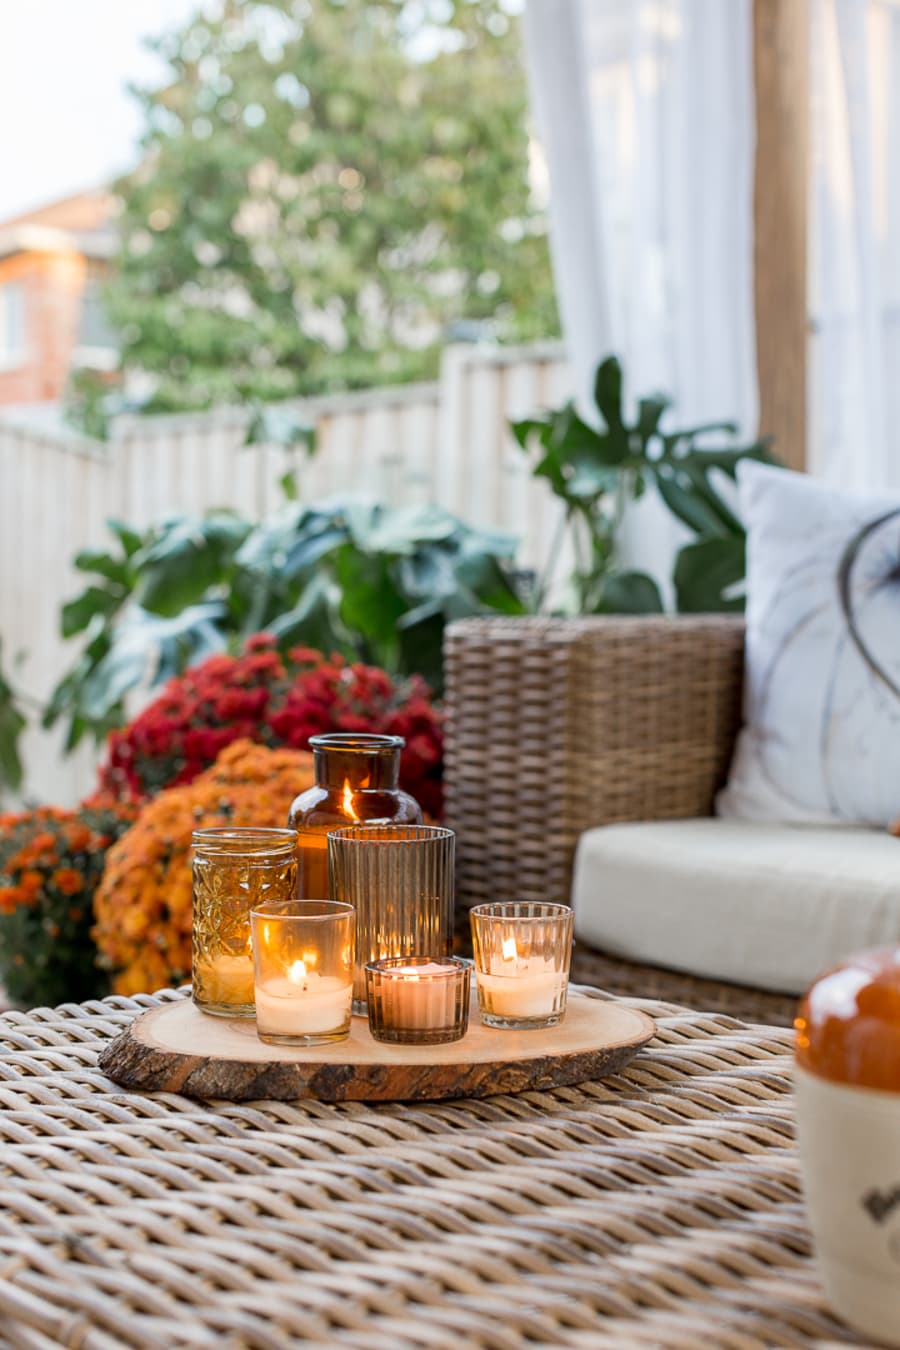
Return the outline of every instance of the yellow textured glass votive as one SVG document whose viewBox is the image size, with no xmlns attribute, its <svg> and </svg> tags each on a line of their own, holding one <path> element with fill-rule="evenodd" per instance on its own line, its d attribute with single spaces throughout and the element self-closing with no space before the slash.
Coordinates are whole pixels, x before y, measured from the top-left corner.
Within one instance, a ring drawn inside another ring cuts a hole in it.
<svg viewBox="0 0 900 1350">
<path fill-rule="evenodd" d="M 193 934 L 192 995 L 194 1003 L 205 1013 L 228 1017 L 250 1017 L 254 1016 L 253 963 L 250 936 L 250 909 L 268 899 L 289 899 L 295 895 L 297 883 L 296 833 L 286 829 L 240 829 L 218 828 L 193 832 Z"/>
</svg>

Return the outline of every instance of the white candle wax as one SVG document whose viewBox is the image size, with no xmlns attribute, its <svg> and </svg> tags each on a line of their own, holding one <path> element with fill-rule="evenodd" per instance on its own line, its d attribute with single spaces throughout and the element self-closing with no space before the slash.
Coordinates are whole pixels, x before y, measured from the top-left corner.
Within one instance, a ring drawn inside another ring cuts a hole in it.
<svg viewBox="0 0 900 1350">
<path fill-rule="evenodd" d="M 284 977 L 271 979 L 256 987 L 255 996 L 257 1026 L 263 1034 L 301 1036 L 327 1033 L 343 1028 L 350 1021 L 353 985 L 335 976 L 322 976 L 317 971 L 299 973 L 293 971 Z"/>
<path fill-rule="evenodd" d="M 552 961 L 540 958 L 498 962 L 489 973 L 475 972 L 482 1010 L 492 1016 L 514 1018 L 538 1018 L 552 1015 L 560 1011 L 563 996 L 567 986 L 567 974 L 556 969 Z"/>
<path fill-rule="evenodd" d="M 433 1030 L 452 1025 L 454 1021 L 456 981 L 446 976 L 448 967 L 438 962 L 428 962 L 423 964 L 395 967 L 382 976 L 382 996 L 384 1008 L 384 1022 L 393 1027 L 420 1030 Z"/>
<path fill-rule="evenodd" d="M 253 959 L 250 951 L 240 955 L 218 954 L 196 961 L 193 972 L 194 986 L 203 1001 L 214 1004 L 241 1006 L 250 1006 L 253 1002 Z"/>
</svg>

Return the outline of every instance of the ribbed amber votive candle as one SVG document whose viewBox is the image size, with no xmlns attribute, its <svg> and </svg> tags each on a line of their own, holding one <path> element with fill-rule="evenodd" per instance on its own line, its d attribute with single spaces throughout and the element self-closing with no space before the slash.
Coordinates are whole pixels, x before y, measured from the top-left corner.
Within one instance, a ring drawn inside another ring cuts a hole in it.
<svg viewBox="0 0 900 1350">
<path fill-rule="evenodd" d="M 368 963 L 365 967 L 369 1024 L 373 1038 L 383 1042 L 414 1044 L 435 1044 L 455 1041 L 464 1037 L 468 1024 L 471 963 L 460 958 L 447 957 L 414 956 L 390 958 Z"/>
</svg>

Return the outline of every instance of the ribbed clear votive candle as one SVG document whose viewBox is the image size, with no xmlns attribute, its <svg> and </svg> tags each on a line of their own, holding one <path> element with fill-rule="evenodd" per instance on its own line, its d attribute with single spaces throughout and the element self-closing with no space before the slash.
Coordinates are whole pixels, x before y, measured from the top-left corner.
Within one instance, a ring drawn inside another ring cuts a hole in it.
<svg viewBox="0 0 900 1350">
<path fill-rule="evenodd" d="M 571 956 L 573 913 L 570 907 L 559 904 L 534 902 L 499 902 L 475 906 L 470 912 L 477 989 L 481 1019 L 484 1024 L 498 1028 L 539 1028 L 557 1024 L 564 1016 Z"/>
<path fill-rule="evenodd" d="M 354 1012 L 366 1013 L 366 964 L 383 958 L 430 953 L 443 958 L 452 950 L 454 897 L 454 832 L 444 827 L 405 825 L 363 825 L 338 828 L 328 835 L 330 897 L 356 906 L 356 965 L 354 981 Z"/>
<path fill-rule="evenodd" d="M 374 1039 L 384 1042 L 412 1044 L 436 1044 L 456 1041 L 464 1036 L 468 1025 L 471 965 L 468 961 L 454 957 L 413 956 L 390 958 L 368 963 L 365 969 L 366 974 L 369 1027 Z"/>
</svg>

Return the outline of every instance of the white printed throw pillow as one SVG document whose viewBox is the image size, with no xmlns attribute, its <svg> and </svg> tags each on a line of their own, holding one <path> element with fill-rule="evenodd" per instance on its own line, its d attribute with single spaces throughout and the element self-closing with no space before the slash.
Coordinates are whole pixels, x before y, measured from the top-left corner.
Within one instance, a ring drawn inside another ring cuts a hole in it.
<svg viewBox="0 0 900 1350">
<path fill-rule="evenodd" d="M 747 529 L 747 621 L 745 667 L 744 720 L 726 788 L 718 795 L 717 812 L 724 816 L 790 822 L 886 825 L 900 816 L 900 498 L 860 498 L 831 488 L 803 475 L 748 461 L 739 468 L 740 510 Z"/>
</svg>

